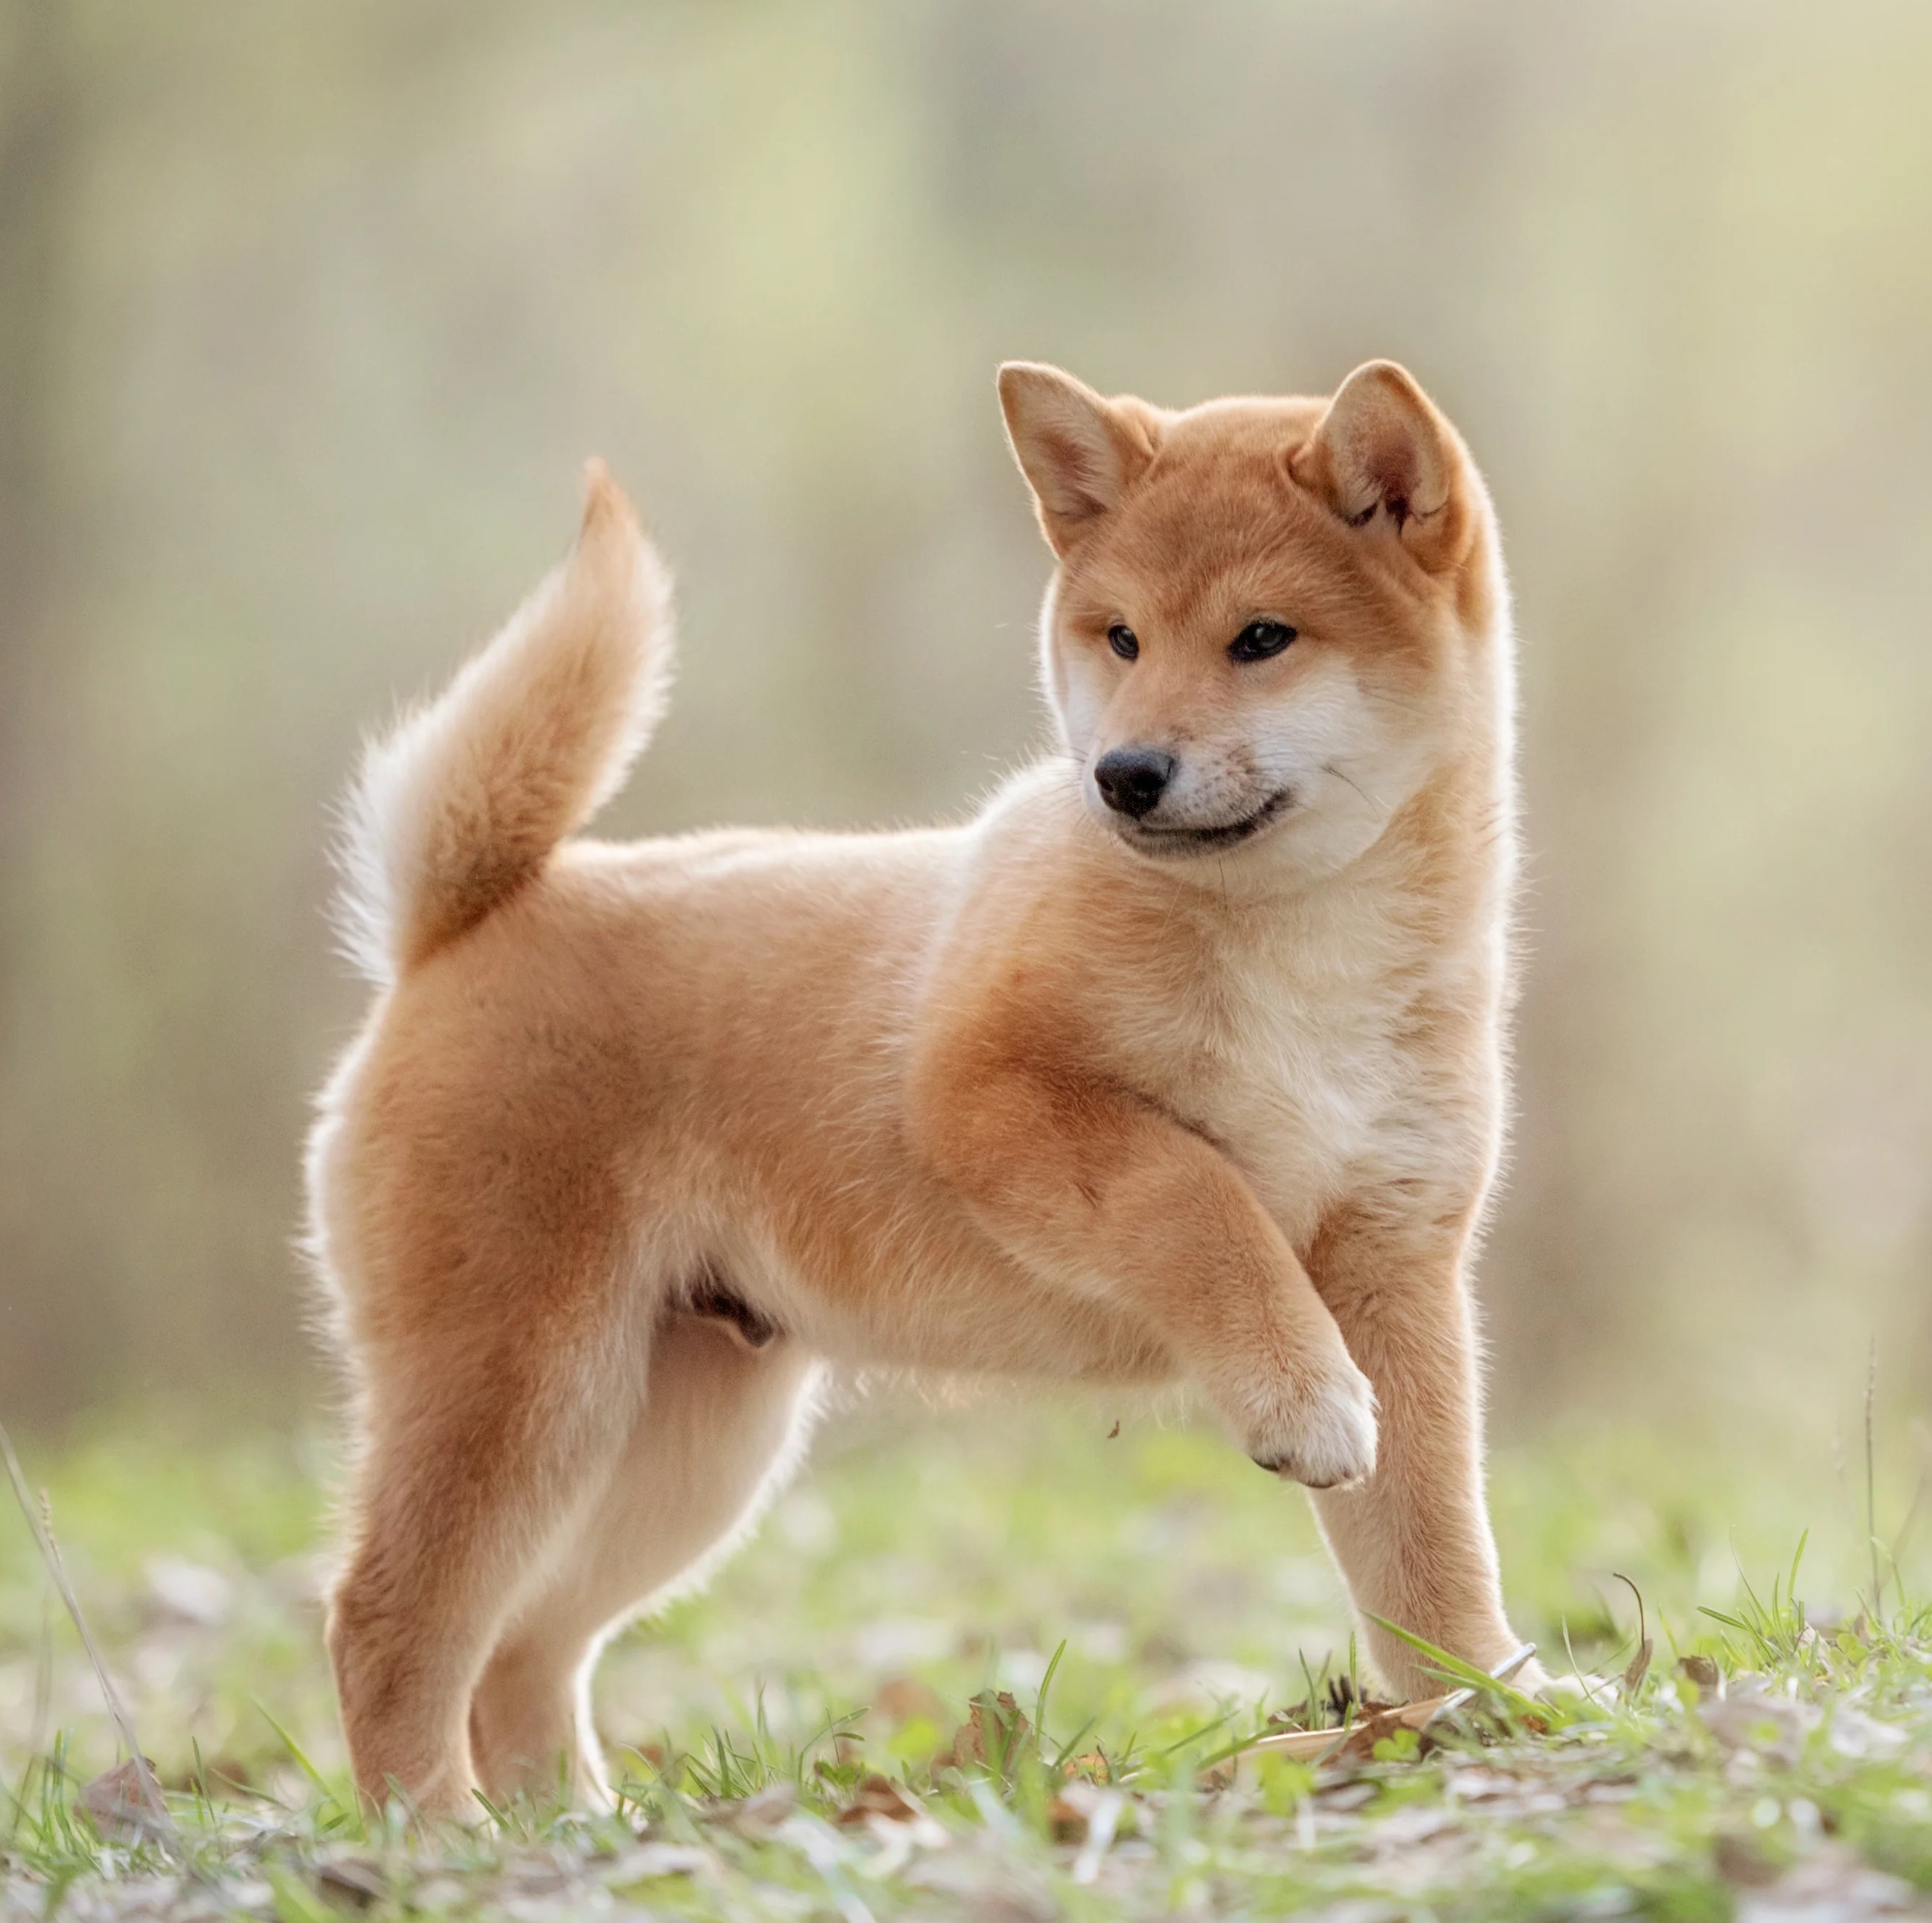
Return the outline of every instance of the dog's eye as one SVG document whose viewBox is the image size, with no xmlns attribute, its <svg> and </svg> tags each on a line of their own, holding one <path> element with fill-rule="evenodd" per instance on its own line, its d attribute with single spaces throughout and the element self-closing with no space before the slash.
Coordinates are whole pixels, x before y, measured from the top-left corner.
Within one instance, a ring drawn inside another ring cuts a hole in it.
<svg viewBox="0 0 1932 1923">
<path fill-rule="evenodd" d="M 1137 658 L 1139 650 L 1138 638 L 1131 629 L 1123 624 L 1115 623 L 1107 630 L 1107 638 L 1113 652 L 1123 659 L 1132 660 Z"/>
<path fill-rule="evenodd" d="M 1282 622 L 1263 619 L 1252 622 L 1237 636 L 1228 648 L 1232 659 L 1243 662 L 1262 660 L 1282 652 L 1297 637 L 1297 629 Z"/>
</svg>

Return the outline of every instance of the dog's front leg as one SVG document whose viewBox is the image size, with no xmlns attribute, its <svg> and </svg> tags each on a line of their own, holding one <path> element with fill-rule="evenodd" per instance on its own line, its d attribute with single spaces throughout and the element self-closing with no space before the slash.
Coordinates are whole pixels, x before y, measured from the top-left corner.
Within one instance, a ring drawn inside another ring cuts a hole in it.
<svg viewBox="0 0 1932 1923">
<path fill-rule="evenodd" d="M 929 1061 L 915 1089 L 914 1118 L 927 1152 L 987 1234 L 1048 1285 L 1101 1298 L 1145 1319 L 1184 1373 L 1207 1392 L 1248 1453 L 1264 1466 L 1312 1486 L 1334 1486 L 1367 1475 L 1375 1466 L 1376 1428 L 1372 1394 L 1300 1262 L 1239 1172 L 1210 1144 L 1144 1100 L 1094 1079 L 1006 1064 L 989 1075 L 983 1058 L 956 1066 Z"/>
<path fill-rule="evenodd" d="M 1360 1611 L 1394 1623 L 1485 1670 L 1504 1662 L 1520 1646 L 1504 1613 L 1496 1556 L 1484 1492 L 1478 1361 L 1465 1268 L 1470 1212 L 1450 1212 L 1418 1226 L 1394 1208 L 1384 1210 L 1358 1203 L 1340 1210 L 1324 1226 L 1309 1254 L 1308 1270 L 1376 1391 L 1380 1414 L 1378 1467 L 1370 1482 L 1317 1497 L 1318 1519 Z M 1437 1694 L 1446 1685 L 1414 1650 L 1369 1620 L 1364 1630 L 1376 1663 L 1392 1687 L 1414 1697 Z M 1532 1663 L 1516 1678 L 1521 1687 L 1539 1686 L 1543 1674 Z"/>
</svg>

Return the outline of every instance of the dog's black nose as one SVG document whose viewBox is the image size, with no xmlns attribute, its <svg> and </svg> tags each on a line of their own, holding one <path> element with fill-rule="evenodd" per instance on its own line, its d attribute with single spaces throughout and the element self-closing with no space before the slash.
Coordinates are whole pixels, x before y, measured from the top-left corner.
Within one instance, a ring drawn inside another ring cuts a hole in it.
<svg viewBox="0 0 1932 1923">
<path fill-rule="evenodd" d="M 1113 810 L 1136 818 L 1150 813 L 1158 804 L 1178 766 L 1174 756 L 1156 748 L 1129 747 L 1110 750 L 1096 763 L 1094 776 L 1106 802 Z"/>
</svg>

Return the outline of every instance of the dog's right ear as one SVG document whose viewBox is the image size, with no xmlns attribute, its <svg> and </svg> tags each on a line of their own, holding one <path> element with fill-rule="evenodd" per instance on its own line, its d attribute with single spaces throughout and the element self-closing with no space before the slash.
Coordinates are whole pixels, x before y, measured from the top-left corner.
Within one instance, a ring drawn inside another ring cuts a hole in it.
<svg viewBox="0 0 1932 1923">
<path fill-rule="evenodd" d="M 1000 366 L 998 388 L 1010 445 L 1034 495 L 1042 530 L 1055 554 L 1061 556 L 1104 514 L 1114 507 L 1154 452 L 1147 424 L 1065 372 L 1048 365 L 1015 361 Z"/>
</svg>

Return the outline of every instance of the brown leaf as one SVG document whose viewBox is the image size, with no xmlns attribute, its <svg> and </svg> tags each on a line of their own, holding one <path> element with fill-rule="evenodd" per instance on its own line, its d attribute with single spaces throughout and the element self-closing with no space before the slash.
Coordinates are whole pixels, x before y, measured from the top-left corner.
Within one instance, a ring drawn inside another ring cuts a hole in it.
<svg viewBox="0 0 1932 1923">
<path fill-rule="evenodd" d="M 89 1781 L 80 1791 L 80 1800 L 105 1840 L 136 1842 L 171 1828 L 155 1766 L 145 1757 L 133 1756 Z"/>
<path fill-rule="evenodd" d="M 972 1701 L 968 1722 L 956 1730 L 951 1747 L 938 1760 L 960 1768 L 970 1762 L 987 1766 L 989 1756 L 1010 1757 L 1031 1727 L 1010 1692 L 1000 1691 L 996 1696 L 987 1692 Z"/>
<path fill-rule="evenodd" d="M 1706 1692 L 1716 1691 L 1721 1682 L 1721 1673 L 1716 1662 L 1707 1655 L 1693 1654 L 1680 1658 L 1676 1666 L 1679 1673 Z"/>
<path fill-rule="evenodd" d="M 1063 1774 L 1070 1781 L 1076 1780 L 1094 1784 L 1105 1784 L 1111 1781 L 1109 1766 L 1105 1755 L 1096 1750 L 1070 1759 L 1064 1766 Z"/>
<path fill-rule="evenodd" d="M 1054 1841 L 1063 1843 L 1078 1843 L 1085 1840 L 1088 1824 L 1088 1816 L 1063 1796 L 1055 1796 L 1048 1804 L 1048 1816 Z"/>
<path fill-rule="evenodd" d="M 839 1813 L 836 1820 L 842 1826 L 857 1825 L 874 1816 L 892 1822 L 915 1822 L 923 1814 L 920 1804 L 903 1786 L 879 1774 L 871 1774 L 860 1781 L 850 1804 Z"/>
<path fill-rule="evenodd" d="M 1642 1640 L 1624 1672 L 1623 1681 L 1626 1691 L 1634 1694 L 1644 1679 L 1651 1666 L 1654 1647 L 1650 1639 L 1646 1637 Z"/>
</svg>

